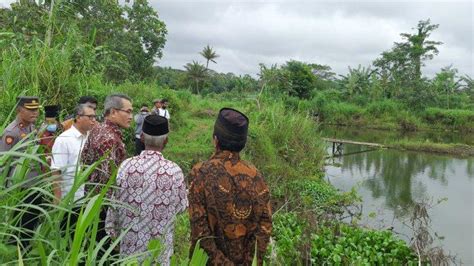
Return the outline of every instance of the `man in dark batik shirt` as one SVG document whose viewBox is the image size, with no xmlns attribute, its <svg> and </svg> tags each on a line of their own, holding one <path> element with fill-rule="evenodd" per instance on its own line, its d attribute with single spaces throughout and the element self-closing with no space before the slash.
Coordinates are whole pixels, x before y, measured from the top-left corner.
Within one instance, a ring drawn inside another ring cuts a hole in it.
<svg viewBox="0 0 474 266">
<path fill-rule="evenodd" d="M 240 159 L 239 152 L 245 147 L 248 129 L 248 119 L 245 115 L 234 109 L 225 108 L 220 111 L 214 127 L 214 143 L 216 150 L 213 156 L 207 161 L 195 165 L 190 173 L 191 185 L 189 191 L 189 209 L 191 225 L 191 255 L 198 240 L 200 240 L 200 245 L 209 255 L 209 265 L 251 265 L 255 252 L 255 245 L 257 245 L 258 257 L 258 263 L 261 264 L 270 238 L 272 227 L 270 197 L 268 188 L 262 176 L 254 166 Z"/>
</svg>

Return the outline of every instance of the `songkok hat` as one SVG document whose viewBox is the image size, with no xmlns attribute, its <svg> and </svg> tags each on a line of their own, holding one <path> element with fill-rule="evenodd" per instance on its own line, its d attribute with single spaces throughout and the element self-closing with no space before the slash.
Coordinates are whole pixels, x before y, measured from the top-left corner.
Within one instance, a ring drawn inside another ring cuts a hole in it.
<svg viewBox="0 0 474 266">
<path fill-rule="evenodd" d="M 48 118 L 54 118 L 58 117 L 60 109 L 60 106 L 58 105 L 51 105 L 47 106 L 44 106 L 45 113 L 45 117 Z"/>
<path fill-rule="evenodd" d="M 232 145 L 233 146 L 239 146 L 244 147 L 247 139 L 249 121 L 248 117 L 239 111 L 231 108 L 222 108 L 219 112 L 217 119 L 214 126 L 214 133 L 218 138 L 219 142 L 224 142 Z"/>
<path fill-rule="evenodd" d="M 145 134 L 153 136 L 159 136 L 164 135 L 169 133 L 168 120 L 165 118 L 161 116 L 154 114 L 145 117 L 142 130 Z"/>
<path fill-rule="evenodd" d="M 39 98 L 35 96 L 20 96 L 18 97 L 17 98 L 18 106 L 21 106 L 27 109 L 34 110 L 35 110 L 41 107 L 39 103 Z"/>
</svg>

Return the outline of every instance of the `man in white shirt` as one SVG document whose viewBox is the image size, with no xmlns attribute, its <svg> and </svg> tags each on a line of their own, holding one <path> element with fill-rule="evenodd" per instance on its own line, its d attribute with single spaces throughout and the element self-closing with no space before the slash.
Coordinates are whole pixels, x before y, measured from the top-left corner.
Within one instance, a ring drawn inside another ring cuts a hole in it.
<svg viewBox="0 0 474 266">
<path fill-rule="evenodd" d="M 158 112 L 156 113 L 160 116 L 164 117 L 169 120 L 170 118 L 170 114 L 168 108 L 167 110 L 168 104 L 168 100 L 166 99 L 162 99 L 161 102 L 161 107 L 157 110 Z"/>
<path fill-rule="evenodd" d="M 51 168 L 54 172 L 54 174 L 59 176 L 58 181 L 54 186 L 54 193 L 58 201 L 66 196 L 71 190 L 74 184 L 76 172 L 79 164 L 80 154 L 86 141 L 88 132 L 96 123 L 96 117 L 95 110 L 86 104 L 81 104 L 76 107 L 75 112 L 74 123 L 71 127 L 56 138 L 52 151 L 52 159 Z M 74 194 L 74 200 L 78 200 L 84 196 L 84 187 L 82 184 Z"/>
</svg>

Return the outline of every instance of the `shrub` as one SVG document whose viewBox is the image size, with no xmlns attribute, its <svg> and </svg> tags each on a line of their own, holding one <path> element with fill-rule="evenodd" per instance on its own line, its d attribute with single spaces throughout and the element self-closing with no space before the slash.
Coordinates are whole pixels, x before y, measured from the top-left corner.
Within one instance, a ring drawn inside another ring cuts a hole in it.
<svg viewBox="0 0 474 266">
<path fill-rule="evenodd" d="M 362 117 L 363 113 L 363 109 L 356 105 L 349 103 L 339 103 L 331 102 L 324 106 L 322 110 L 323 118 L 325 122 L 340 124 L 344 125 L 345 124 L 354 122 L 354 120 L 358 120 Z"/>
<path fill-rule="evenodd" d="M 312 235 L 311 246 L 311 262 L 317 265 L 333 264 L 338 265 L 417 265 L 416 257 L 404 241 L 398 239 L 389 231 L 377 231 L 353 227 L 343 224 L 339 224 L 338 226 L 330 227 L 323 226 L 318 232 Z"/>
<path fill-rule="evenodd" d="M 381 101 L 376 101 L 369 104 L 366 109 L 366 113 L 367 113 L 375 117 L 380 117 L 384 115 L 392 115 L 403 110 L 403 107 L 398 103 L 392 100 L 385 100 Z"/>
<path fill-rule="evenodd" d="M 436 124 L 441 124 L 441 125 L 457 129 L 464 129 L 473 130 L 474 126 L 474 111 L 469 110 L 451 109 L 427 108 L 423 115 L 424 119 L 429 123 Z"/>
</svg>

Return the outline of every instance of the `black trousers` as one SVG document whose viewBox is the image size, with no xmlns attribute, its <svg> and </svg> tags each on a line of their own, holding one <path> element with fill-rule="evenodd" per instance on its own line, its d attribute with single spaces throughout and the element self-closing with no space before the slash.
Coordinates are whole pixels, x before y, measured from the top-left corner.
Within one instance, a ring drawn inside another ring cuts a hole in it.
<svg viewBox="0 0 474 266">
<path fill-rule="evenodd" d="M 140 154 L 144 149 L 145 151 L 145 146 L 143 142 L 138 138 L 135 138 L 135 155 L 140 155 Z"/>
<path fill-rule="evenodd" d="M 22 230 L 16 234 L 24 248 L 28 248 L 30 244 L 30 240 L 33 238 L 35 229 L 36 229 L 40 222 L 41 211 L 35 208 L 27 207 L 22 215 L 21 211 L 15 211 L 15 217 L 21 215 L 18 226 Z M 39 206 L 44 203 L 44 199 L 41 192 L 35 192 L 22 200 L 22 203 L 44 208 L 46 206 Z M 12 238 L 11 243 L 16 245 L 16 240 Z"/>
</svg>

